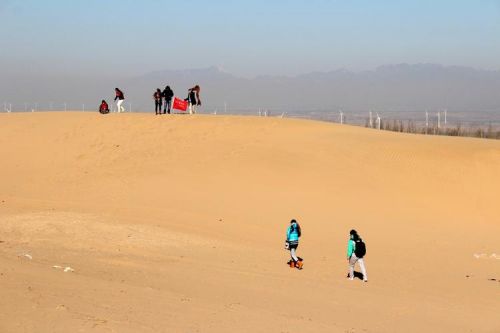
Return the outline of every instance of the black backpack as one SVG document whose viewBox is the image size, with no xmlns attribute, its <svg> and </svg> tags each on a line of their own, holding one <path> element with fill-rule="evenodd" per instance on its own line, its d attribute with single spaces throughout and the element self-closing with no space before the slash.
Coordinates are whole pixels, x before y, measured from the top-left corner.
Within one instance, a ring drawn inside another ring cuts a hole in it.
<svg viewBox="0 0 500 333">
<path fill-rule="evenodd" d="M 366 254 L 366 246 L 362 239 L 360 239 L 356 241 L 355 246 L 355 250 L 354 252 L 357 258 L 363 258 Z"/>
</svg>

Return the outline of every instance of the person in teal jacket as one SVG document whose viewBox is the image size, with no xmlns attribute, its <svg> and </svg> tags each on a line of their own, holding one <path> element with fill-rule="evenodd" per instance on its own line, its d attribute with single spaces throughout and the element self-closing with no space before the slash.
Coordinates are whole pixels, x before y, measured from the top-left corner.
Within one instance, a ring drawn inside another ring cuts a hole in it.
<svg viewBox="0 0 500 333">
<path fill-rule="evenodd" d="M 295 219 L 292 219 L 289 226 L 287 230 L 286 239 L 286 248 L 290 250 L 291 259 L 289 263 L 291 268 L 297 267 L 298 269 L 302 269 L 303 264 L 302 260 L 297 257 L 296 252 L 299 243 L 299 239 L 301 236 L 301 228 Z"/>
<path fill-rule="evenodd" d="M 350 231 L 350 237 L 348 241 L 347 252 L 347 257 L 349 264 L 349 270 L 348 277 L 351 281 L 354 279 L 354 267 L 357 261 L 359 263 L 362 273 L 364 282 L 368 282 L 366 270 L 364 263 L 363 256 L 364 258 L 364 253 L 359 253 L 361 252 L 356 250 L 356 244 L 360 244 L 362 240 L 355 229 Z M 356 256 L 356 251 L 359 254 Z M 358 246 L 363 245 L 364 248 L 364 243 Z"/>
</svg>

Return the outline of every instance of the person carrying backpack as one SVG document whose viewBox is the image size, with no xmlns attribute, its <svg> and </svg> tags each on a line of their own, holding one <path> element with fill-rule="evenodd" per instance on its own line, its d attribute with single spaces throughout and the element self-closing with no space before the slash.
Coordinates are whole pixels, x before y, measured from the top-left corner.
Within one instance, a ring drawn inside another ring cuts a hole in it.
<svg viewBox="0 0 500 333">
<path fill-rule="evenodd" d="M 350 238 L 348 242 L 347 252 L 347 256 L 349 263 L 349 271 L 348 278 L 353 281 L 354 277 L 354 267 L 357 261 L 358 262 L 362 273 L 364 282 L 368 282 L 366 270 L 364 263 L 364 259 L 363 259 L 366 254 L 366 246 L 365 244 L 358 234 L 356 230 L 350 230 Z"/>
<path fill-rule="evenodd" d="M 163 98 L 164 96 L 165 101 L 164 108 L 164 112 L 162 113 L 166 114 L 166 113 L 170 114 L 171 108 L 172 99 L 174 95 L 174 93 L 170 87 L 168 86 L 166 86 L 162 93 Z"/>
<path fill-rule="evenodd" d="M 118 113 L 126 111 L 125 110 L 125 109 L 122 105 L 124 101 L 124 95 L 122 91 L 118 88 L 115 88 L 115 96 L 116 94 L 114 101 L 118 100 L 117 105 L 117 111 Z"/>
<path fill-rule="evenodd" d="M 162 93 L 160 89 L 158 87 L 157 90 L 153 93 L 153 98 L 155 102 L 155 115 L 157 115 L 161 114 L 162 106 Z"/>
<path fill-rule="evenodd" d="M 299 243 L 299 239 L 301 236 L 301 228 L 295 219 L 292 219 L 288 228 L 286 237 L 285 248 L 290 251 L 291 260 L 289 262 L 289 267 L 294 268 L 302 269 L 303 265 L 303 260 L 296 255 L 296 251 Z"/>
<path fill-rule="evenodd" d="M 105 114 L 109 113 L 109 107 L 106 101 L 104 100 L 103 99 L 99 107 L 99 111 L 101 114 Z"/>
</svg>

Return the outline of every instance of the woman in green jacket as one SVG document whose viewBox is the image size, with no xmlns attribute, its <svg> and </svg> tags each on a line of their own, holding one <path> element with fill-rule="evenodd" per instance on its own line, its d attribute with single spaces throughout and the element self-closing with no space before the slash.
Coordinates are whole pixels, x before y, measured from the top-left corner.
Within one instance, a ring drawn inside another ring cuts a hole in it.
<svg viewBox="0 0 500 333">
<path fill-rule="evenodd" d="M 366 250 L 364 243 L 358 234 L 354 229 L 350 231 L 350 237 L 348 242 L 347 253 L 347 257 L 349 264 L 349 271 L 348 278 L 353 281 L 354 277 L 354 267 L 357 261 L 358 262 L 362 273 L 364 282 L 368 282 L 366 270 L 363 258 L 365 254 Z M 358 249 L 355 248 L 358 247 Z"/>
<path fill-rule="evenodd" d="M 296 255 L 296 250 L 299 243 L 299 239 L 301 235 L 301 228 L 295 219 L 292 219 L 289 226 L 287 230 L 286 242 L 286 246 L 288 250 L 290 250 L 291 259 L 289 263 L 291 268 L 295 267 L 302 270 L 303 264 L 302 260 Z"/>
</svg>

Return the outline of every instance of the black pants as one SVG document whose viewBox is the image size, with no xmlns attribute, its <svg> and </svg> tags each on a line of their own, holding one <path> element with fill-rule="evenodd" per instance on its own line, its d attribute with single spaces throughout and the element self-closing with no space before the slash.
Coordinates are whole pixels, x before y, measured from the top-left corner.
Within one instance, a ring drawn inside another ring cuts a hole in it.
<svg viewBox="0 0 500 333">
<path fill-rule="evenodd" d="M 292 261 L 297 262 L 298 260 L 298 258 L 296 254 L 296 251 L 298 247 L 298 243 L 292 242 L 294 243 L 290 243 L 289 248 Z"/>
<path fill-rule="evenodd" d="M 162 105 L 162 101 L 160 100 L 155 100 L 155 113 L 157 114 L 161 114 Z"/>
</svg>

